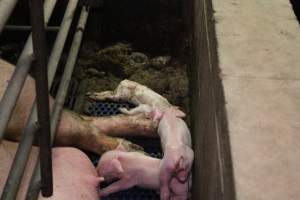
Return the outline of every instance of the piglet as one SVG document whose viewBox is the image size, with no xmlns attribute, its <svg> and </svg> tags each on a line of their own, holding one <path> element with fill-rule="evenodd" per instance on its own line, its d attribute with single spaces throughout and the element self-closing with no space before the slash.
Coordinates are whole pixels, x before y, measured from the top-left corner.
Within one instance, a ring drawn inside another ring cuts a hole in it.
<svg viewBox="0 0 300 200">
<path fill-rule="evenodd" d="M 97 167 L 98 174 L 106 180 L 118 180 L 107 187 L 100 190 L 100 196 L 106 196 L 112 193 L 128 189 L 135 186 L 139 186 L 139 187 L 157 190 L 159 189 L 159 169 L 161 161 L 160 159 L 153 158 L 140 153 L 134 152 L 125 152 L 117 150 L 113 150 L 115 151 L 110 151 L 102 155 L 102 156 Z M 172 199 L 187 199 L 187 195 L 188 187 L 187 183 L 183 183 L 179 182 L 175 177 L 170 183 L 171 190 L 177 191 L 177 193 L 174 193 Z"/>
<path fill-rule="evenodd" d="M 100 101 L 108 100 L 117 101 L 126 101 L 138 106 L 130 110 L 123 108 L 120 109 L 121 113 L 129 115 L 133 115 L 137 114 L 144 113 L 148 114 L 153 108 L 157 108 L 162 110 L 172 106 L 168 101 L 168 100 L 159 94 L 155 92 L 146 86 L 133 81 L 128 80 L 124 79 L 126 80 L 121 81 L 117 88 L 113 91 L 106 91 L 98 93 L 88 93 L 87 95 L 89 99 Z"/>
<path fill-rule="evenodd" d="M 159 170 L 160 160 L 155 158 L 149 157 L 137 152 L 127 152 L 116 150 L 110 151 L 103 154 L 98 164 L 97 169 L 98 174 L 106 180 L 118 180 L 107 187 L 100 190 L 100 196 L 106 196 L 112 193 L 128 189 L 135 186 L 139 186 L 145 188 L 154 189 L 158 189 L 159 185 Z"/>
<path fill-rule="evenodd" d="M 188 177 L 191 169 L 194 157 L 194 153 L 191 147 L 191 139 L 190 132 L 185 122 L 180 118 L 184 116 L 176 107 L 171 107 L 164 110 L 163 112 L 155 108 L 151 114 L 154 121 L 158 121 L 158 133 L 161 139 L 162 149 L 163 147 L 164 155 L 160 167 L 160 185 L 161 199 L 166 200 L 170 198 L 171 191 L 170 190 L 170 183 L 174 175 L 179 181 L 183 183 L 187 182 Z"/>
<path fill-rule="evenodd" d="M 165 98 L 152 90 L 146 86 L 133 81 L 131 81 L 126 79 L 120 82 L 120 83 L 114 91 L 106 91 L 98 93 L 87 93 L 88 98 L 99 101 L 107 100 L 120 101 L 127 101 L 132 103 L 138 106 L 144 104 L 149 105 L 152 107 L 163 108 L 170 107 L 171 105 L 166 98 Z"/>
</svg>

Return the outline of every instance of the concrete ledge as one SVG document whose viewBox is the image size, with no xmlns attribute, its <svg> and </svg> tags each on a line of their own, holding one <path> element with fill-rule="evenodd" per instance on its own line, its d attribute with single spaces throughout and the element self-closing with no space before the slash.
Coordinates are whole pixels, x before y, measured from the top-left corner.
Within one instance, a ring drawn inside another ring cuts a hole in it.
<svg viewBox="0 0 300 200">
<path fill-rule="evenodd" d="M 220 72 L 224 88 L 233 166 L 236 196 L 240 200 L 295 200 L 300 199 L 300 192 L 299 188 L 300 182 L 300 96 L 300 28 L 289 0 L 270 0 L 262 1 L 258 0 L 246 1 L 237 0 L 225 1 L 213 0 L 216 23 L 216 33 L 218 44 L 218 52 Z"/>
<path fill-rule="evenodd" d="M 217 47 L 214 26 L 215 22 L 213 18 L 213 14 L 212 5 L 210 0 L 194 0 L 191 5 L 186 7 L 191 9 L 188 19 L 192 19 L 191 26 L 193 60 L 191 64 L 189 77 L 190 77 L 191 116 L 193 145 L 195 153 L 195 163 L 193 173 L 193 184 L 192 197 L 196 200 L 202 199 L 207 200 L 234 200 L 235 196 L 232 165 L 231 160 L 230 143 L 227 126 L 227 119 L 225 109 L 225 103 L 222 85 L 219 73 L 217 54 Z"/>
</svg>

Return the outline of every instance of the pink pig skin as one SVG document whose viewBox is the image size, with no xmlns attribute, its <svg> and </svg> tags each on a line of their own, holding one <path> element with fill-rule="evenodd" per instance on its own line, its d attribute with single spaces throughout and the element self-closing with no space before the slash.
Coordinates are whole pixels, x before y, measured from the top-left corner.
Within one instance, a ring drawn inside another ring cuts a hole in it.
<svg viewBox="0 0 300 200">
<path fill-rule="evenodd" d="M 105 181 L 106 180 L 120 179 L 118 181 L 99 191 L 101 196 L 106 196 L 112 193 L 128 189 L 132 187 L 137 186 L 145 188 L 159 190 L 159 168 L 161 160 L 144 155 L 140 153 L 134 152 L 126 152 L 120 151 L 114 150 L 116 151 L 110 151 L 102 155 L 102 156 L 97 167 L 97 170 L 100 176 L 104 177 Z M 170 183 L 171 190 L 177 191 L 175 192 L 172 197 L 173 200 L 187 199 L 188 193 L 188 181 L 182 183 L 175 178 L 173 178 Z"/>
<path fill-rule="evenodd" d="M 78 200 L 99 200 L 98 190 L 101 179 L 97 174 L 96 170 L 86 155 L 77 149 L 73 148 L 53 148 L 52 152 L 53 164 L 53 187 L 54 191 L 53 196 L 49 198 L 45 198 L 40 195 L 38 199 L 41 200 L 69 200 L 73 199 Z M 4 140 L 0 144 L 0 193 L 1 195 L 5 184 L 13 158 L 17 149 L 18 143 L 10 142 Z M 26 168 L 25 172 L 16 200 L 24 200 L 26 196 L 26 193 L 35 164 L 39 148 L 33 147 Z"/>
<path fill-rule="evenodd" d="M 86 155 L 82 152 L 74 148 L 62 147 L 64 148 L 54 148 L 52 155 L 53 159 L 53 188 L 54 192 L 52 197 L 48 198 L 43 198 L 40 194 L 39 200 L 46 200 L 50 199 L 57 200 L 68 200 L 72 199 L 81 200 L 99 200 L 98 188 L 102 179 L 98 176 L 94 166 Z"/>
<path fill-rule="evenodd" d="M 102 155 L 102 156 L 97 167 L 98 174 L 106 179 L 104 180 L 120 179 L 120 180 L 99 191 L 101 196 L 106 196 L 112 193 L 130 188 L 134 186 L 139 186 L 144 188 L 157 189 L 159 188 L 159 170 L 160 160 L 155 158 L 148 157 L 140 153 L 134 152 L 125 152 L 116 150 L 114 151 L 110 151 Z"/>
<path fill-rule="evenodd" d="M 182 182 L 186 182 L 191 169 L 194 158 L 194 153 L 191 147 L 191 139 L 190 132 L 185 122 L 181 118 L 183 115 L 179 109 L 172 107 L 164 110 L 163 112 L 157 109 L 154 110 L 151 114 L 152 120 L 159 122 L 158 129 L 158 134 L 160 135 L 162 147 L 164 152 L 164 157 L 162 160 L 160 168 L 161 200 L 169 200 L 171 192 L 170 189 L 170 182 L 175 173 L 176 177 Z M 173 191 L 174 194 L 178 191 Z"/>
</svg>

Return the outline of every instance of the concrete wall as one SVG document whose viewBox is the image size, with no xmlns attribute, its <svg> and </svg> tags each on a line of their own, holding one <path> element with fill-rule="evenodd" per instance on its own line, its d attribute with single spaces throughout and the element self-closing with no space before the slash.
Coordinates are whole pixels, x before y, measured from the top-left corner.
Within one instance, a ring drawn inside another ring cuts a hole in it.
<svg viewBox="0 0 300 200">
<path fill-rule="evenodd" d="M 195 155 L 195 160 L 193 174 L 193 184 L 192 195 L 193 199 L 197 200 L 201 199 L 206 200 L 235 200 L 235 195 L 231 161 L 230 147 L 228 133 L 223 90 L 219 73 L 217 53 L 217 45 L 215 35 L 212 5 L 210 0 L 195 0 L 188 5 L 190 16 L 186 17 L 193 20 L 188 24 L 191 31 L 193 58 L 190 69 L 190 85 L 192 129 L 192 136 Z"/>
<path fill-rule="evenodd" d="M 191 66 L 191 93 L 193 110 L 192 117 L 192 123 L 193 139 L 196 156 L 194 171 L 193 199 L 226 199 L 253 200 L 293 200 L 300 199 L 300 160 L 300 57 L 300 28 L 289 0 L 255 0 L 251 1 L 233 0 L 228 1 L 208 0 L 195 0 L 191 6 L 193 34 L 194 60 Z"/>
<path fill-rule="evenodd" d="M 299 170 L 300 166 L 300 69 L 300 30 L 299 25 L 289 0 L 260 0 L 244 1 L 240 0 L 222 1 L 213 0 L 216 23 L 216 32 L 218 43 L 218 56 L 225 96 L 232 156 L 237 199 L 246 200 L 260 199 L 265 200 L 293 200 L 300 199 L 300 174 Z"/>
</svg>

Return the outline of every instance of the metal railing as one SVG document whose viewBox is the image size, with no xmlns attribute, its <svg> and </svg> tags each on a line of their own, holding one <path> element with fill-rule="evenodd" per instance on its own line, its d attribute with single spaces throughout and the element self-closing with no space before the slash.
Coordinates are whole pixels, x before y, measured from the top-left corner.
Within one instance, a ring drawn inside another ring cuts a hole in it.
<svg viewBox="0 0 300 200">
<path fill-rule="evenodd" d="M 45 24 L 49 21 L 57 0 L 46 0 L 44 4 L 45 17 L 42 6 L 42 0 L 30 0 L 31 10 L 32 33 L 29 37 L 19 59 L 15 70 L 0 103 L 0 142 L 1 142 L 21 91 L 31 66 L 33 60 L 35 73 L 36 89 L 37 98 L 32 107 L 31 113 L 29 117 L 23 133 L 2 194 L 1 200 L 10 200 L 15 199 L 24 173 L 25 168 L 32 146 L 34 138 L 36 132 L 39 130 L 40 158 L 36 165 L 35 173 L 32 177 L 30 186 L 28 190 L 27 199 L 36 199 L 41 188 L 43 196 L 51 196 L 53 191 L 52 180 L 51 146 L 62 110 L 67 91 L 78 54 L 89 12 L 89 6 L 83 6 L 71 47 L 61 82 L 53 109 L 51 113 L 51 124 L 50 126 L 49 107 L 49 90 L 53 80 L 66 40 L 79 0 L 70 0 L 67 7 L 47 64 Z M 4 13 L 0 13 L 0 34 L 15 5 L 12 0 L 9 9 Z M 0 2 L 0 11 L 2 10 L 1 6 L 7 1 L 4 0 Z"/>
<path fill-rule="evenodd" d="M 5 27 L 4 25 L 4 30 L 7 31 L 31 31 L 32 29 L 32 27 L 31 26 L 17 25 L 6 25 Z M 58 26 L 48 26 L 44 28 L 48 31 L 52 31 L 55 32 L 59 31 L 60 27 Z"/>
<path fill-rule="evenodd" d="M 76 60 L 79 50 L 83 34 L 87 20 L 89 8 L 83 7 L 81 13 L 77 28 L 72 44 L 67 60 L 64 72 L 59 87 L 51 117 L 51 143 L 53 143 L 54 138 L 55 134 L 63 107 L 69 85 L 75 64 Z M 26 200 L 32 200 L 37 199 L 40 183 L 40 174 L 39 169 L 40 171 L 39 163 L 37 163 L 34 173 L 31 180 L 29 188 L 28 188 Z"/>
<path fill-rule="evenodd" d="M 8 19 L 16 5 L 17 1 L 18 0 L 1 0 L 0 3 L 0 35 Z"/>
</svg>

